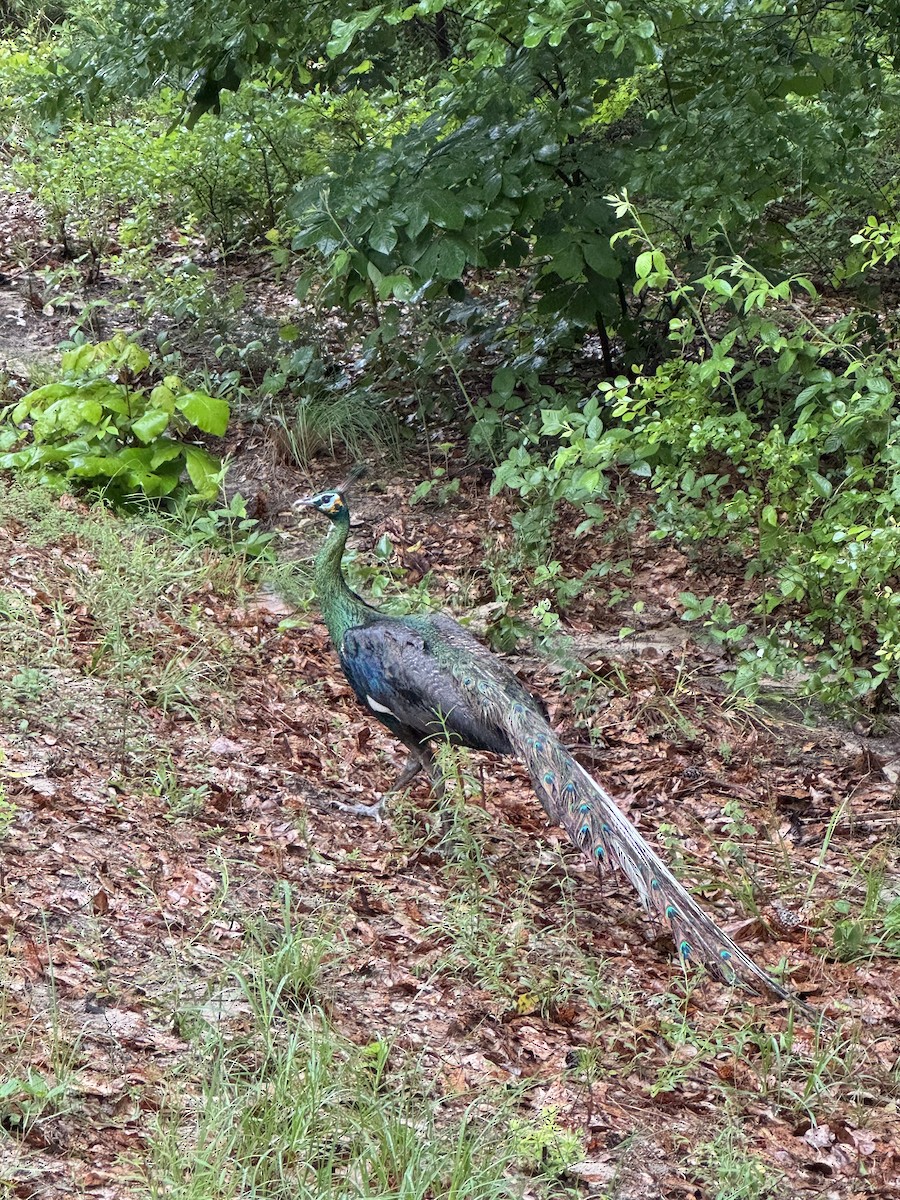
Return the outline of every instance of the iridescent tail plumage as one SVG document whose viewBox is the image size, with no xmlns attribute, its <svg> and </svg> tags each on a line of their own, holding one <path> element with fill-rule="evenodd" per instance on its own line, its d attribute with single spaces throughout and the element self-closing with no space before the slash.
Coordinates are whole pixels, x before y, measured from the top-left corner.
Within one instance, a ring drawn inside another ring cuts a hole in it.
<svg viewBox="0 0 900 1200">
<path fill-rule="evenodd" d="M 799 1004 L 795 997 L 762 969 L 712 921 L 620 810 L 609 793 L 580 766 L 542 718 L 526 705 L 514 702 L 504 725 L 527 770 L 536 792 L 550 819 L 564 828 L 571 840 L 601 869 L 620 869 L 632 884 L 644 905 L 670 927 L 682 962 L 699 961 L 724 982 L 741 983 L 755 991 Z"/>
</svg>

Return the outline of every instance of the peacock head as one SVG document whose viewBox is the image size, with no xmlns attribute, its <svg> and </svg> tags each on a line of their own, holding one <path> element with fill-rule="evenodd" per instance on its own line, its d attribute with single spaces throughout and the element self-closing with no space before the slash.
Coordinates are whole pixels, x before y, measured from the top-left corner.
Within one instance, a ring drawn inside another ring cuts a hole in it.
<svg viewBox="0 0 900 1200">
<path fill-rule="evenodd" d="M 349 521 L 349 510 L 347 504 L 347 495 L 351 487 L 362 475 L 365 469 L 364 464 L 357 464 L 349 473 L 342 483 L 336 487 L 296 501 L 294 507 L 311 507 L 326 515 L 333 523 L 345 520 Z"/>
<path fill-rule="evenodd" d="M 328 490 L 297 501 L 295 505 L 313 508 L 327 516 L 333 521 L 337 521 L 343 515 L 347 513 L 347 507 L 342 490 Z"/>
</svg>

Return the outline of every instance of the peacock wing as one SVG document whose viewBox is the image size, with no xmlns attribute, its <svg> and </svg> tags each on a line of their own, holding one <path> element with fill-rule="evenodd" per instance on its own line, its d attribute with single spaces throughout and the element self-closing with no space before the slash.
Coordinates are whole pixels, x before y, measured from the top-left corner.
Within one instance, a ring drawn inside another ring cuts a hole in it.
<svg viewBox="0 0 900 1200">
<path fill-rule="evenodd" d="M 546 718 L 547 712 L 543 702 L 528 691 L 514 672 L 501 657 L 490 650 L 474 637 L 469 631 L 452 619 L 443 614 L 434 614 L 425 618 L 428 625 L 436 631 L 443 645 L 449 649 L 450 666 L 454 668 L 454 651 L 458 661 L 469 667 L 476 667 L 480 676 L 489 678 L 502 694 L 502 702 L 509 706 L 518 703 Z"/>
<path fill-rule="evenodd" d="M 471 689 L 463 681 L 470 675 L 483 676 L 477 665 L 467 668 L 471 651 L 461 643 L 451 645 L 428 619 L 383 618 L 346 631 L 339 650 L 343 668 L 358 698 L 390 727 L 393 721 L 425 738 L 449 737 L 471 748 L 510 754 L 511 747 L 501 723 L 472 700 Z"/>
</svg>

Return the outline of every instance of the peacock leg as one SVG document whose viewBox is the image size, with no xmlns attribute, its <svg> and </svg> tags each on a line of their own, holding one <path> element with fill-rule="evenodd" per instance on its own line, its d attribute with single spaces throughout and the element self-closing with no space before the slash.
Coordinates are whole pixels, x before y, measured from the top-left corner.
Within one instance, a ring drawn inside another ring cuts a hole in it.
<svg viewBox="0 0 900 1200">
<path fill-rule="evenodd" d="M 427 767 L 432 791 L 437 801 L 442 801 L 446 793 L 446 780 L 433 756 Z"/>
<path fill-rule="evenodd" d="M 391 795 L 403 790 L 423 769 L 425 765 L 422 758 L 419 754 L 411 752 L 401 773 L 394 783 L 385 794 L 385 796 Z"/>
<path fill-rule="evenodd" d="M 375 820 L 379 825 L 382 821 L 382 810 L 387 794 L 386 792 L 376 804 L 368 805 L 362 803 L 350 804 L 336 800 L 330 800 L 331 806 L 349 814 L 367 817 Z"/>
<path fill-rule="evenodd" d="M 441 800 L 445 794 L 446 782 L 431 747 L 426 741 L 412 748 L 409 760 L 400 779 L 391 791 L 396 791 L 403 786 L 421 770 L 425 771 L 428 775 L 432 791 L 436 799 Z M 412 772 L 407 779 L 407 773 L 412 767 Z"/>
<path fill-rule="evenodd" d="M 381 797 L 375 804 L 348 804 L 337 801 L 331 802 L 342 811 L 374 819 L 379 824 L 382 820 L 382 811 L 388 798 L 405 789 L 422 770 L 427 770 L 434 791 L 438 798 L 443 794 L 443 779 L 437 765 L 433 754 L 427 744 L 420 745 L 416 743 L 408 745 L 410 752 L 403 770 L 395 782 Z"/>
</svg>

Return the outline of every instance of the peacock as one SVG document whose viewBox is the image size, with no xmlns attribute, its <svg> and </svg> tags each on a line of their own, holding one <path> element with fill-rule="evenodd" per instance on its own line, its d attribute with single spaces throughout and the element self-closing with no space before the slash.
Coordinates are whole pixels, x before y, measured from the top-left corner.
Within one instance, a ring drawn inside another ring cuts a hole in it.
<svg viewBox="0 0 900 1200">
<path fill-rule="evenodd" d="M 345 675 L 359 702 L 408 748 L 408 761 L 391 792 L 405 787 L 424 769 L 438 793 L 443 786 L 432 745 L 446 739 L 469 748 L 517 757 L 525 765 L 535 791 L 550 820 L 564 828 L 569 838 L 599 868 L 619 869 L 628 878 L 646 907 L 669 924 L 682 964 L 698 959 L 718 978 L 806 1007 L 763 970 L 711 920 L 620 810 L 610 795 L 575 759 L 552 730 L 543 707 L 504 662 L 455 621 L 443 614 L 392 616 L 367 603 L 348 586 L 341 566 L 351 524 L 346 484 L 296 502 L 328 516 L 332 526 L 315 559 L 314 582 L 324 621 Z"/>
</svg>

